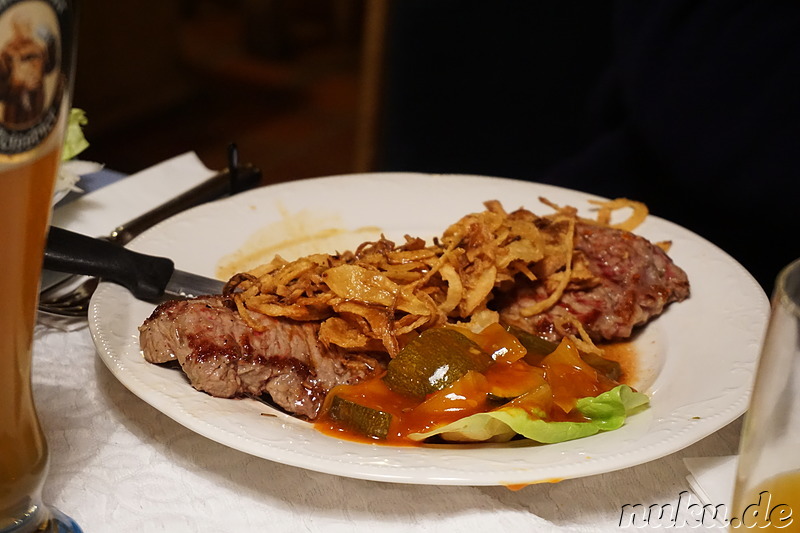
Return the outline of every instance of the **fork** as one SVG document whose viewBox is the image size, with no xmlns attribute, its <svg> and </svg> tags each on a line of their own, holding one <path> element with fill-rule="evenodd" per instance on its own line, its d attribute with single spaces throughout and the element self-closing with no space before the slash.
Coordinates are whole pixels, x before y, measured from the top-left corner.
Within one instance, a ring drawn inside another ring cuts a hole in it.
<svg viewBox="0 0 800 533">
<path fill-rule="evenodd" d="M 100 237 L 122 247 L 148 228 L 182 211 L 228 194 L 232 195 L 251 188 L 260 181 L 262 171 L 251 165 L 239 166 L 238 161 L 238 154 L 234 144 L 229 149 L 229 167 L 193 188 L 116 228 L 108 236 Z M 99 282 L 98 278 L 74 274 L 65 277 L 41 292 L 39 299 L 39 310 L 46 314 L 70 317 L 86 317 L 91 297 Z"/>
</svg>

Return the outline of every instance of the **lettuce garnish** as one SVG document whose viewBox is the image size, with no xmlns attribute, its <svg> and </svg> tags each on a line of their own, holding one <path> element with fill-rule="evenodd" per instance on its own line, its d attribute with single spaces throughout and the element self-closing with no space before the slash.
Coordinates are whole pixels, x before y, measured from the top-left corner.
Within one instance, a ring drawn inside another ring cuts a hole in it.
<svg viewBox="0 0 800 533">
<path fill-rule="evenodd" d="M 620 385 L 595 397 L 589 397 L 578 399 L 575 408 L 586 418 L 585 422 L 558 422 L 543 420 L 544 413 L 535 409 L 525 409 L 513 403 L 488 412 L 475 414 L 423 433 L 414 433 L 407 435 L 411 440 L 420 441 L 439 434 L 446 441 L 477 442 L 505 442 L 517 435 L 542 443 L 557 443 L 593 435 L 600 432 L 617 429 L 624 424 L 626 417 L 647 406 L 650 402 L 646 395 L 635 391 L 626 385 Z"/>
</svg>

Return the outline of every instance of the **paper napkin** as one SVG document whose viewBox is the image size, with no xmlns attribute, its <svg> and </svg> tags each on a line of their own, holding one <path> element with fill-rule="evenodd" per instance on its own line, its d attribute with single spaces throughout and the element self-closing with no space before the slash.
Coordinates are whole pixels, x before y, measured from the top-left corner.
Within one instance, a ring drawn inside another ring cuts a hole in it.
<svg viewBox="0 0 800 533">
<path fill-rule="evenodd" d="M 716 505 L 723 504 L 730 506 L 733 499 L 733 489 L 735 481 L 738 458 L 735 454 L 726 456 L 689 458 L 684 458 L 684 462 L 690 473 L 687 477 L 688 482 L 697 496 L 706 504 Z"/>
<path fill-rule="evenodd" d="M 187 152 L 142 171 L 119 180 L 98 190 L 90 192 L 54 210 L 52 220 L 53 225 L 91 236 L 100 236 L 109 234 L 117 227 L 168 200 L 180 194 L 213 176 L 216 172 L 207 168 L 194 152 Z"/>
</svg>

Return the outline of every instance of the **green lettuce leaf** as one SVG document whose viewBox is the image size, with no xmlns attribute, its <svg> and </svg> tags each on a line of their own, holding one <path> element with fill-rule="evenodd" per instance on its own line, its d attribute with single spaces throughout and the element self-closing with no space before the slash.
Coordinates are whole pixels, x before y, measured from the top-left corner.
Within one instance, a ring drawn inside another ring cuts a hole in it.
<svg viewBox="0 0 800 533">
<path fill-rule="evenodd" d="M 62 153 L 62 161 L 67 161 L 72 159 L 87 148 L 90 145 L 83 135 L 82 127 L 88 123 L 85 112 L 77 108 L 72 108 L 70 112 Z"/>
<path fill-rule="evenodd" d="M 410 439 L 420 441 L 435 435 L 441 435 L 443 439 L 450 441 L 471 442 L 505 442 L 517 435 L 542 443 L 556 443 L 589 436 L 599 432 L 617 429 L 623 425 L 627 416 L 649 405 L 649 399 L 645 394 L 634 392 L 628 385 L 621 385 L 598 396 L 579 399 L 575 408 L 588 420 L 584 422 L 551 422 L 543 419 L 544 413 L 533 413 L 513 405 L 505 406 L 489 412 L 475 414 L 427 432 L 407 435 Z"/>
</svg>

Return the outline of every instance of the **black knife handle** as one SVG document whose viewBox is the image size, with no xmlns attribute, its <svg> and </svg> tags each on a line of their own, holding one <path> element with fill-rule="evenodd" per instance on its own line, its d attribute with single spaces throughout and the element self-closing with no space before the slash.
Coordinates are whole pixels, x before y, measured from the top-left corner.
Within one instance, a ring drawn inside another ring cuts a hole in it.
<svg viewBox="0 0 800 533">
<path fill-rule="evenodd" d="M 44 258 L 44 268 L 55 271 L 92 276 L 108 280 L 126 287 L 136 298 L 146 300 L 155 300 L 162 296 L 165 288 L 174 270 L 174 264 L 170 259 L 137 253 L 102 239 L 97 239 L 56 227 L 50 226 Z"/>
</svg>

